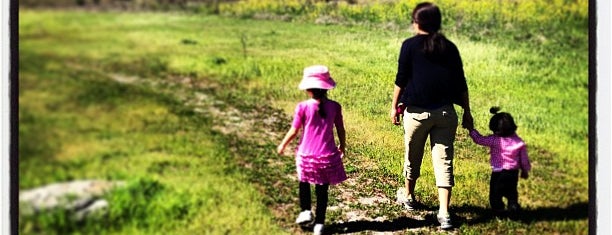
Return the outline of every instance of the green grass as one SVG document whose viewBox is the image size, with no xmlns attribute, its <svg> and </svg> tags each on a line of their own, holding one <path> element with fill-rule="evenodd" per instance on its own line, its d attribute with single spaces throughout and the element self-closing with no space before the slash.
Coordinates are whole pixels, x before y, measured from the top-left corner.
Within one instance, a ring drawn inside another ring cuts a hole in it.
<svg viewBox="0 0 612 235">
<path fill-rule="evenodd" d="M 272 130 L 281 135 L 290 126 L 287 119 L 296 103 L 306 95 L 296 89 L 304 66 L 315 64 L 327 64 L 339 86 L 329 96 L 344 105 L 350 155 L 355 162 L 368 162 L 378 167 L 370 170 L 354 169 L 354 174 L 382 180 L 364 189 L 379 189 L 391 198 L 402 181 L 401 173 L 403 146 L 400 128 L 390 125 L 387 119 L 399 45 L 412 34 L 407 30 L 361 26 L 317 25 L 306 22 L 284 22 L 226 18 L 215 16 L 171 13 L 48 11 L 20 10 L 20 78 L 19 82 L 20 188 L 28 188 L 56 181 L 83 178 L 127 179 L 137 190 L 149 184 L 161 185 L 150 205 L 138 204 L 141 212 L 136 217 L 125 216 L 130 203 L 120 203 L 115 219 L 122 221 L 106 232 L 119 234 L 148 233 L 244 233 L 243 226 L 256 233 L 269 230 L 280 232 L 282 227 L 292 227 L 291 221 L 297 209 L 294 181 L 279 178 L 294 171 L 291 158 L 278 160 L 282 167 L 270 168 L 269 162 L 278 138 L 266 137 L 259 144 L 215 131 L 209 117 L 194 114 L 177 98 L 193 91 L 118 83 L 109 79 L 108 75 L 121 74 L 159 81 L 186 76 L 211 86 L 215 97 L 243 111 L 259 107 L 282 110 L 287 118 L 280 120 Z M 462 218 L 461 233 L 587 233 L 588 173 L 588 135 L 587 28 L 568 26 L 577 46 L 571 47 L 553 43 L 515 42 L 511 34 L 492 40 L 476 40 L 455 30 L 446 35 L 457 44 L 462 54 L 477 128 L 486 133 L 490 106 L 497 105 L 514 115 L 521 135 L 529 146 L 533 169 L 530 179 L 519 182 L 520 200 L 530 214 L 520 221 L 497 220 L 486 217 L 489 166 L 487 150 L 470 142 L 465 130 L 459 130 L 456 151 L 457 186 L 454 190 L 452 208 Z M 427 205 L 437 205 L 430 161 L 426 160 L 417 193 Z M 19 220 L 25 232 L 32 232 L 36 220 Z M 161 214 L 159 220 L 143 216 L 145 212 Z M 130 192 L 114 193 L 119 199 Z M 328 221 L 341 220 L 332 213 Z M 290 205 L 290 209 L 279 209 L 280 205 Z M 209 205 L 220 205 L 218 211 Z"/>
<path fill-rule="evenodd" d="M 81 224 L 71 222 L 64 213 L 44 214 L 20 219 L 20 234 L 157 234 L 257 234 L 261 231 L 281 232 L 269 211 L 262 203 L 264 195 L 249 185 L 247 175 L 238 168 L 225 144 L 225 137 L 210 129 L 210 119 L 190 112 L 172 96 L 148 88 L 118 83 L 97 72 L 95 65 L 84 63 L 56 54 L 47 54 L 32 50 L 24 50 L 29 40 L 22 40 L 20 71 L 19 117 L 20 152 L 19 187 L 26 189 L 54 182 L 86 178 L 128 181 L 129 185 L 105 196 L 111 205 L 109 216 Z M 82 69 L 66 68 L 72 65 L 86 66 Z"/>
</svg>

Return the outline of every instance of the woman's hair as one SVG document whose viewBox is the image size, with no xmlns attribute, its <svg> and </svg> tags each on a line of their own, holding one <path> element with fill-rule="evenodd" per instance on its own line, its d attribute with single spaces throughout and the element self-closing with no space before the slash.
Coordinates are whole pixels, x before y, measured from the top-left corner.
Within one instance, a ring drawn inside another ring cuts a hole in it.
<svg viewBox="0 0 612 235">
<path fill-rule="evenodd" d="M 423 2 L 416 6 L 412 13 L 412 21 L 418 24 L 420 29 L 428 33 L 426 41 L 425 40 L 423 51 L 427 54 L 438 54 L 444 52 L 446 48 L 445 36 L 439 32 L 441 27 L 441 23 L 442 19 L 440 9 L 435 4 L 427 2 Z"/>
<path fill-rule="evenodd" d="M 327 97 L 327 90 L 323 89 L 318 89 L 315 88 L 311 89 L 307 89 L 307 91 L 311 92 L 313 95 L 312 99 L 313 98 L 319 100 L 318 108 L 318 112 L 319 114 L 322 118 L 326 118 L 326 115 L 323 104 L 325 101 Z"/>
<path fill-rule="evenodd" d="M 498 107 L 490 107 L 490 113 L 494 114 L 490 121 L 489 126 L 490 130 L 494 132 L 496 135 L 504 137 L 509 136 L 515 133 L 517 127 L 512 116 L 508 113 L 504 112 L 499 112 L 500 108 Z"/>
</svg>

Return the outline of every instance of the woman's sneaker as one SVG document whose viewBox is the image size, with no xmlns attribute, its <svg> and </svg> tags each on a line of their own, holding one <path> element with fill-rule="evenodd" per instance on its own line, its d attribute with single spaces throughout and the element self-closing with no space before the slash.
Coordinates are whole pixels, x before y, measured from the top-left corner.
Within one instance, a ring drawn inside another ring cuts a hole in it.
<svg viewBox="0 0 612 235">
<path fill-rule="evenodd" d="M 440 228 L 445 230 L 450 229 L 453 227 L 451 220 L 450 215 L 446 214 L 447 215 L 442 215 L 438 214 L 437 217 L 437 219 L 440 224 Z"/>
<path fill-rule="evenodd" d="M 417 201 L 410 198 L 403 202 L 405 210 L 412 211 L 424 208 L 423 207 L 423 205 Z"/>
<path fill-rule="evenodd" d="M 298 216 L 296 220 L 296 223 L 300 225 L 308 224 L 308 223 L 312 222 L 313 218 L 312 212 L 309 210 L 304 210 L 306 211 L 302 211 Z"/>
<path fill-rule="evenodd" d="M 321 235 L 323 234 L 324 226 L 323 224 L 315 224 L 314 228 L 313 229 L 313 234 L 316 235 Z"/>
</svg>

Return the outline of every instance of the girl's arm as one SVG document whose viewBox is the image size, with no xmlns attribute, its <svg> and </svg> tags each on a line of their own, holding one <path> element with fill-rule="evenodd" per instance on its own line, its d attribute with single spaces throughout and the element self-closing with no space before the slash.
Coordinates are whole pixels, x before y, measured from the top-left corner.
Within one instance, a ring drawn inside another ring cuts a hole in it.
<svg viewBox="0 0 612 235">
<path fill-rule="evenodd" d="M 337 133 L 339 141 L 339 145 L 338 148 L 345 156 L 346 152 L 345 150 L 346 148 L 346 137 L 343 119 L 342 108 L 340 105 L 338 113 L 335 117 L 334 122 L 334 123 Z"/>
<path fill-rule="evenodd" d="M 340 142 L 338 147 L 340 151 L 341 151 L 343 155 L 346 155 L 346 150 L 345 152 L 346 146 L 346 136 L 344 127 L 343 127 L 338 128 L 337 126 L 337 133 L 339 141 Z"/>
<path fill-rule="evenodd" d="M 475 129 L 471 129 L 473 130 L 470 130 L 469 134 L 473 141 L 477 144 L 485 146 L 492 146 L 494 143 L 494 137 L 490 136 L 483 136 Z"/>
<path fill-rule="evenodd" d="M 519 160 L 521 167 L 521 178 L 527 179 L 528 177 L 528 172 L 530 171 L 531 167 L 527 152 L 527 147 L 525 146 L 520 150 L 519 155 Z"/>
<path fill-rule="evenodd" d="M 296 136 L 299 130 L 302 125 L 302 116 L 303 118 L 302 112 L 301 103 L 296 106 L 296 107 L 294 111 L 292 124 L 290 129 L 286 134 L 284 138 L 278 146 L 277 148 L 277 152 L 278 154 L 282 154 L 288 143 L 292 141 Z"/>
<path fill-rule="evenodd" d="M 282 154 L 288 143 L 292 141 L 294 139 L 298 132 L 298 129 L 294 127 L 291 127 L 291 128 L 286 134 L 284 138 L 278 146 L 277 148 L 277 152 L 278 154 Z"/>
</svg>

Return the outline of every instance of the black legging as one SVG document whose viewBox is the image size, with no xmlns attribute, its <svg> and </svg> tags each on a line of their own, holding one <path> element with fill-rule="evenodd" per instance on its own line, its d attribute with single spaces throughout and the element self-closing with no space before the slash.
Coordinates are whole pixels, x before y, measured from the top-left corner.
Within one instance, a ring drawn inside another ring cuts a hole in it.
<svg viewBox="0 0 612 235">
<path fill-rule="evenodd" d="M 500 172 L 492 172 L 490 183 L 490 191 L 489 196 L 490 204 L 493 210 L 503 210 L 505 207 L 502 198 L 506 196 L 509 205 L 518 206 L 518 194 L 517 187 L 519 175 L 519 170 L 504 170 Z"/>
<path fill-rule="evenodd" d="M 315 184 L 316 202 L 315 223 L 319 224 L 323 224 L 325 220 L 325 217 L 328 200 L 328 192 L 329 184 L 322 184 L 324 185 Z M 299 190 L 300 206 L 302 211 L 311 210 L 311 191 L 310 184 L 306 182 L 299 182 Z"/>
</svg>

